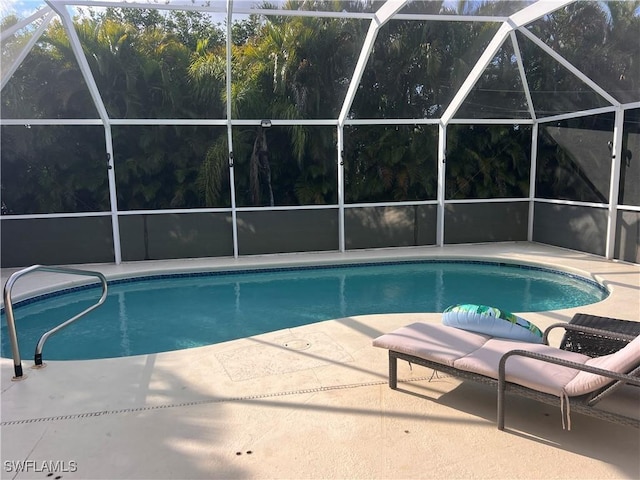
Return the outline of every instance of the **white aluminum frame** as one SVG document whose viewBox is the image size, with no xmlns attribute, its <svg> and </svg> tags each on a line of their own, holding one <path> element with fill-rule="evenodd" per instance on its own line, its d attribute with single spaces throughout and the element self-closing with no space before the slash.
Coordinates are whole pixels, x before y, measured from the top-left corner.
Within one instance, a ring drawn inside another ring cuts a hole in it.
<svg viewBox="0 0 640 480">
<path fill-rule="evenodd" d="M 21 50 L 9 67 L 5 70 L 0 81 L 0 90 L 3 89 L 8 81 L 15 72 L 44 32 L 55 15 L 52 11 L 45 14 L 40 25 L 32 35 L 31 37 Z M 2 43 L 11 35 L 7 35 L 7 32 L 2 32 Z M 23 24 L 25 22 L 19 22 L 17 25 Z M 36 16 L 37 19 L 42 17 Z M 12 32 L 15 29 L 11 29 Z"/>
<path fill-rule="evenodd" d="M 613 258 L 617 210 L 640 211 L 640 207 L 617 205 L 619 185 L 622 132 L 625 110 L 640 107 L 640 101 L 624 105 L 527 29 L 526 25 L 577 0 L 539 0 L 508 17 L 408 14 L 399 13 L 409 0 L 388 0 L 374 13 L 344 12 L 323 12 L 235 8 L 233 0 L 222 2 L 176 4 L 95 0 L 46 0 L 46 6 L 1 34 L 2 41 L 36 19 L 43 18 L 43 22 L 2 78 L 1 89 L 17 69 L 55 14 L 59 17 L 67 32 L 80 69 L 98 113 L 99 119 L 1 119 L 1 125 L 102 125 L 105 131 L 110 203 L 110 210 L 106 212 L 3 216 L 2 221 L 32 218 L 61 218 L 110 216 L 113 228 L 114 262 L 121 263 L 119 216 L 143 214 L 230 212 L 232 216 L 233 256 L 238 258 L 237 211 L 337 209 L 339 217 L 339 251 L 345 252 L 344 209 L 370 206 L 437 205 L 437 245 L 444 245 L 444 209 L 447 204 L 529 201 L 528 239 L 533 237 L 533 216 L 535 202 L 555 203 L 608 209 L 606 258 Z M 236 206 L 233 158 L 233 127 L 241 125 L 259 125 L 262 119 L 232 119 L 231 104 L 232 71 L 231 66 L 231 31 L 233 16 L 239 14 L 321 17 L 369 20 L 370 25 L 339 115 L 336 119 L 296 120 L 270 120 L 273 126 L 301 125 L 318 126 L 335 126 L 337 130 L 337 205 L 281 207 L 240 207 Z M 109 117 L 81 46 L 67 7 L 76 6 L 138 8 L 155 8 L 159 10 L 189 10 L 226 15 L 226 96 L 226 119 L 113 119 Z M 437 119 L 349 119 L 349 112 L 369 57 L 380 29 L 391 20 L 478 22 L 494 22 L 502 24 L 441 117 Z M 210 208 L 119 211 L 117 206 L 115 169 L 111 129 L 112 125 L 183 125 L 226 126 L 228 138 L 231 208 Z M 438 125 L 439 135 L 437 156 L 438 180 L 436 199 L 423 201 L 344 204 L 344 126 L 349 125 L 406 125 L 427 124 Z M 530 192 L 528 198 L 445 200 L 444 184 L 446 176 L 446 138 L 448 124 L 532 125 Z M 611 179 L 608 204 L 539 199 L 535 198 L 535 180 L 537 164 L 537 137 L 540 124 L 615 111 L 615 126 L 613 136 Z M 521 32 L 585 84 L 605 99 L 611 106 L 540 118 L 536 114 L 515 31 Z M 496 53 L 509 38 L 512 44 L 530 117 L 522 119 L 476 119 L 454 118 L 457 112 Z"/>
</svg>

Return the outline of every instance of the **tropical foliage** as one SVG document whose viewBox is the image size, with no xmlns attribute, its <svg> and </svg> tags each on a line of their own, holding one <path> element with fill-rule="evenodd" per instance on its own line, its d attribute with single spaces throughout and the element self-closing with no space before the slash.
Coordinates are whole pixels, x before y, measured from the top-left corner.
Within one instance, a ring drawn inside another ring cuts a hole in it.
<svg viewBox="0 0 640 480">
<path fill-rule="evenodd" d="M 320 205 L 337 203 L 337 128 L 300 123 L 293 126 L 234 126 L 231 133 L 232 158 L 225 126 L 193 126 L 184 120 L 227 118 L 226 29 L 206 13 L 110 8 L 75 17 L 74 25 L 109 118 L 121 121 L 112 126 L 118 206 L 120 210 L 214 207 L 231 206 L 231 178 L 238 206 Z M 232 76 L 230 113 L 233 119 L 298 120 L 335 119 L 340 113 L 369 24 L 367 20 L 336 18 L 250 15 L 232 25 Z M 439 118 L 500 25 L 493 22 L 441 22 L 394 20 L 381 29 L 348 115 L 349 119 Z M 101 211 L 109 209 L 105 139 L 102 126 L 2 126 L 2 213 Z M 621 2 L 577 2 L 532 24 L 528 29 L 597 82 L 621 102 L 640 101 L 639 1 Z M 349 203 L 434 200 L 437 192 L 437 127 L 433 125 L 348 125 L 344 132 L 345 199 Z M 528 196 L 531 128 L 522 126 L 448 126 L 446 197 L 452 199 Z M 1 92 L 3 118 L 36 119 L 96 119 L 100 116 L 61 23 L 53 22 Z M 608 104 L 599 93 L 587 86 L 521 33 L 517 34 L 529 86 L 538 117 Z M 455 117 L 462 118 L 521 118 L 529 115 L 512 44 L 504 43 Z M 536 188 L 544 197 L 601 201 L 600 181 L 584 170 L 581 182 L 566 180 L 584 164 L 555 136 L 542 127 Z M 402 12 L 507 15 L 522 6 L 521 2 L 411 2 Z M 377 1 L 304 1 L 285 3 L 282 8 L 374 12 L 381 4 Z M 609 116 L 577 121 L 584 130 L 612 132 Z M 180 119 L 180 125 L 153 125 L 149 119 Z M 21 44 L 30 32 L 16 33 L 15 44 Z M 5 18 L 3 27 L 17 19 Z"/>
<path fill-rule="evenodd" d="M 484 198 L 520 198 L 528 196 L 529 190 L 530 151 L 532 138 L 530 127 L 515 126 L 455 125 L 448 128 L 448 142 L 446 178 L 446 198 L 451 199 Z"/>
</svg>

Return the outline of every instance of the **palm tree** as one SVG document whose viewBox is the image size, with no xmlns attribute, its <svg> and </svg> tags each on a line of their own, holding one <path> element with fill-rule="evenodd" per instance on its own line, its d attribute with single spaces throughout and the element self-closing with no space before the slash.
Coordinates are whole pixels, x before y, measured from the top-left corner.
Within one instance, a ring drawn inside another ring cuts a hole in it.
<svg viewBox="0 0 640 480">
<path fill-rule="evenodd" d="M 331 19 L 270 17 L 263 22 L 253 21 L 255 32 L 245 41 L 233 43 L 233 85 L 231 101 L 233 116 L 243 118 L 294 119 L 335 117 L 339 108 L 338 101 L 328 103 L 327 99 L 343 98 L 347 86 L 344 82 L 344 50 L 355 48 L 352 36 L 340 35 L 345 24 Z M 271 205 L 287 202 L 293 191 L 297 197 L 294 203 L 318 203 L 335 202 L 335 133 L 328 130 L 295 125 L 287 128 L 289 134 L 283 136 L 281 129 L 273 128 L 266 130 L 261 126 L 251 127 L 253 134 L 249 135 L 246 128 L 234 130 L 234 155 L 240 204 L 259 205 Z M 191 77 L 198 88 L 204 88 L 209 78 L 222 76 L 223 52 L 201 46 L 192 59 L 190 71 Z M 247 175 L 247 189 L 241 186 L 245 182 L 242 175 Z M 308 8 L 313 6 L 307 2 L 299 8 Z M 244 147 L 241 143 L 251 141 L 251 146 Z M 219 163 L 225 162 L 226 157 L 219 156 Z M 345 58 L 355 60 L 355 55 L 351 54 Z M 271 168 L 275 159 L 279 168 Z M 333 72 L 328 70 L 326 65 L 333 65 Z M 347 70 L 353 66 L 347 62 Z"/>
<path fill-rule="evenodd" d="M 118 10 L 109 9 L 106 14 L 96 18 L 82 19 L 77 26 L 78 34 L 109 114 L 116 118 L 177 118 L 220 117 L 224 110 L 220 100 L 205 102 L 199 101 L 202 92 L 193 89 L 186 76 L 192 55 L 172 28 L 166 26 L 166 19 L 161 16 L 135 16 L 120 15 Z M 211 139 L 224 134 L 222 129 L 182 126 L 141 126 L 137 127 L 113 127 L 114 149 L 117 173 L 119 207 L 123 209 L 138 208 L 170 208 L 207 206 L 213 198 L 201 194 L 199 183 L 199 166 L 206 158 L 206 146 Z M 211 89 L 221 88 L 213 80 L 208 84 Z"/>
</svg>

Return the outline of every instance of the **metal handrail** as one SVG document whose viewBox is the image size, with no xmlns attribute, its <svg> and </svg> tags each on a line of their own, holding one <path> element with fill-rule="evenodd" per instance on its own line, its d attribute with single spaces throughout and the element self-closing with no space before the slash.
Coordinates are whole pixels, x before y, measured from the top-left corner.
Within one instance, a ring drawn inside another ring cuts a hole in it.
<svg viewBox="0 0 640 480">
<path fill-rule="evenodd" d="M 98 302 L 66 321 L 44 333 L 40 338 L 36 346 L 34 360 L 37 366 L 42 365 L 42 350 L 47 339 L 51 336 L 104 303 L 107 296 L 107 281 L 105 276 L 99 272 L 89 271 L 64 267 L 55 267 L 39 265 L 34 265 L 16 272 L 10 276 L 5 285 L 3 294 L 6 317 L 14 364 L 14 379 L 22 379 L 23 373 L 19 349 L 12 302 L 11 297 L 12 289 L 16 281 L 23 276 L 34 271 L 43 271 L 75 275 L 90 276 L 95 276 L 100 280 L 102 287 L 102 294 Z"/>
</svg>

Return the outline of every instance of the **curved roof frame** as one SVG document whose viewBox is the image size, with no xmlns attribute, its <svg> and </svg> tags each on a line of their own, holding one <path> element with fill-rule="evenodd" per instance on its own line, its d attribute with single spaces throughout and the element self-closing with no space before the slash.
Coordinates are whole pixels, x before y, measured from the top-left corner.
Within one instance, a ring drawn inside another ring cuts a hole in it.
<svg viewBox="0 0 640 480">
<path fill-rule="evenodd" d="M 73 25 L 73 22 L 68 10 L 64 4 L 47 0 L 48 4 L 59 16 L 63 25 L 69 36 L 71 46 L 83 76 L 86 83 L 95 106 L 102 121 L 105 125 L 109 125 L 109 116 L 90 68 L 83 50 L 77 33 Z"/>
<path fill-rule="evenodd" d="M 45 0 L 45 6 L 1 33 L 2 42 L 22 28 L 41 18 L 41 25 L 10 66 L 3 71 L 0 88 L 4 87 L 56 14 L 59 17 L 69 37 L 73 51 L 102 123 L 108 125 L 119 120 L 110 118 L 83 51 L 69 11 L 69 7 L 93 7 L 154 8 L 160 10 L 185 10 L 224 14 L 227 21 L 227 44 L 230 45 L 230 25 L 234 15 L 260 14 L 265 15 L 323 17 L 370 20 L 370 24 L 338 117 L 321 121 L 311 121 L 312 124 L 332 124 L 343 125 L 350 122 L 349 113 L 377 36 L 381 28 L 391 20 L 467 21 L 476 22 L 502 22 L 500 28 L 473 67 L 440 119 L 412 119 L 411 122 L 441 123 L 445 125 L 451 122 L 510 123 L 512 119 L 454 119 L 455 115 L 489 64 L 503 44 L 510 40 L 513 47 L 530 117 L 529 122 L 519 117 L 518 122 L 527 123 L 539 121 L 545 122 L 573 116 L 579 116 L 614 110 L 620 107 L 622 103 L 525 27 L 533 22 L 578 0 L 540 0 L 525 7 L 508 17 L 496 17 L 461 15 L 436 15 L 399 13 L 410 0 L 388 0 L 374 13 L 263 9 L 244 6 L 237 0 L 228 0 L 224 2 L 201 2 L 151 4 L 139 1 L 81 0 Z M 534 43 L 592 90 L 606 100 L 611 106 L 538 119 L 535 110 L 515 31 L 520 32 Z M 216 124 L 227 124 L 225 120 L 212 120 Z M 379 120 L 370 119 L 375 123 L 387 123 Z M 229 72 L 227 85 L 232 80 Z"/>
<path fill-rule="evenodd" d="M 473 68 L 440 119 L 443 124 L 447 124 L 460 107 L 467 96 L 499 49 L 510 35 L 514 31 L 554 11 L 574 2 L 576 0 L 553 0 L 555 1 L 537 2 L 527 7 L 513 15 L 505 22 L 501 26 Z M 526 82 L 526 74 L 523 82 L 529 104 L 529 111 L 535 115 L 529 89 Z M 515 37 L 511 37 L 515 49 L 519 50 Z M 522 65 L 521 58 L 518 56 L 518 67 Z M 519 71 L 524 75 L 524 68 Z"/>
<path fill-rule="evenodd" d="M 408 0 L 388 0 L 376 13 L 372 19 L 366 36 L 352 77 L 338 119 L 338 125 L 343 126 L 355 97 L 356 92 L 373 47 L 376 38 L 381 27 L 387 23 L 395 13 L 397 13 L 401 8 L 407 4 Z"/>
</svg>

